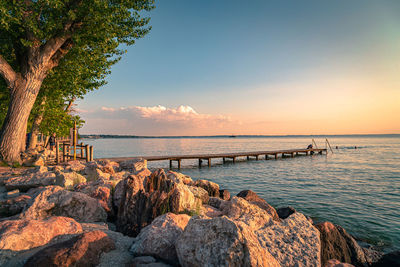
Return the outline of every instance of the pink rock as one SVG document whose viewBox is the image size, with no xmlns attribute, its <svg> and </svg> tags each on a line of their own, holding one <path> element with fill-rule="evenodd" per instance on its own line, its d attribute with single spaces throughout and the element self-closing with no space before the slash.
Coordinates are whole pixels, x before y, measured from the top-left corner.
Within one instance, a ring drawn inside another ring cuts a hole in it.
<svg viewBox="0 0 400 267">
<path fill-rule="evenodd" d="M 0 222 L 0 249 L 4 250 L 21 251 L 41 246 L 46 244 L 55 237 L 61 235 L 81 233 L 82 229 L 81 225 L 71 218 L 63 217 L 52 217 L 45 220 L 9 220 Z"/>
<path fill-rule="evenodd" d="M 52 245 L 41 250 L 29 258 L 24 266 L 95 266 L 99 264 L 101 254 L 109 251 L 115 249 L 114 241 L 101 231 L 86 232 L 63 242 Z"/>
</svg>

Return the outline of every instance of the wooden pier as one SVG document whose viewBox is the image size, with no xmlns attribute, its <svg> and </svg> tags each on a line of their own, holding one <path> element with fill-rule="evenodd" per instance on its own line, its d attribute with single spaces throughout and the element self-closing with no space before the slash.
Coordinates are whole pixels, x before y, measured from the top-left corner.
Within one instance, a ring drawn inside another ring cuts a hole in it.
<svg viewBox="0 0 400 267">
<path fill-rule="evenodd" d="M 320 154 L 327 153 L 327 148 L 315 148 L 313 149 L 294 149 L 288 150 L 266 151 L 244 152 L 228 153 L 208 154 L 186 155 L 153 156 L 129 157 L 107 158 L 101 158 L 97 160 L 110 160 L 118 162 L 135 159 L 145 159 L 148 161 L 162 161 L 169 160 L 169 165 L 171 169 L 173 166 L 173 161 L 177 162 L 178 170 L 181 166 L 181 161 L 185 159 L 197 159 L 199 163 L 199 167 L 201 167 L 204 160 L 210 168 L 211 164 L 211 159 L 221 158 L 224 164 L 228 160 L 234 163 L 237 158 L 247 157 L 247 160 L 253 159 L 258 160 L 262 157 L 266 160 L 271 158 L 276 160 L 279 156 L 280 158 L 289 157 L 294 157 L 300 155 L 305 155 Z"/>
</svg>

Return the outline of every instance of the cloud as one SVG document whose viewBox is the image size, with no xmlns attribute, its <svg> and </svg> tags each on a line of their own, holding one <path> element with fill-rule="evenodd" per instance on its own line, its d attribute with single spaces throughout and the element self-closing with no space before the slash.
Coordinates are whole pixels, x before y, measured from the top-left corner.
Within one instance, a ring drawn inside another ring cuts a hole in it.
<svg viewBox="0 0 400 267">
<path fill-rule="evenodd" d="M 115 108 L 107 107 L 103 107 L 94 111 L 86 111 L 80 114 L 85 119 L 86 123 L 81 132 L 84 133 L 123 134 L 142 135 L 194 135 L 217 134 L 225 133 L 226 128 L 233 128 L 240 123 L 233 120 L 228 116 L 223 115 L 203 114 L 196 112 L 192 107 L 183 105 L 176 108 L 169 108 L 159 105 L 157 106 L 148 107 L 136 106 Z"/>
</svg>

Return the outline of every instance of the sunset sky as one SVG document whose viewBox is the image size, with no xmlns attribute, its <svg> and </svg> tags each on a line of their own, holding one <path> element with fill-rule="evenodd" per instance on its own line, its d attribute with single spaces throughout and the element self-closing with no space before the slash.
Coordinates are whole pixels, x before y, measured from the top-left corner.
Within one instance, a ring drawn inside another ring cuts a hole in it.
<svg viewBox="0 0 400 267">
<path fill-rule="evenodd" d="M 138 40 L 134 46 L 127 48 L 128 52 L 118 64 L 114 66 L 107 85 L 97 91 L 88 94 L 85 99 L 78 103 L 77 110 L 87 123 L 80 133 L 148 135 L 190 135 L 249 134 L 283 135 L 290 134 L 345 134 L 400 133 L 400 1 L 339 0 L 335 1 L 232 1 L 224 0 L 181 1 L 156 1 L 156 9 L 150 12 L 152 30 L 145 38 Z"/>
</svg>

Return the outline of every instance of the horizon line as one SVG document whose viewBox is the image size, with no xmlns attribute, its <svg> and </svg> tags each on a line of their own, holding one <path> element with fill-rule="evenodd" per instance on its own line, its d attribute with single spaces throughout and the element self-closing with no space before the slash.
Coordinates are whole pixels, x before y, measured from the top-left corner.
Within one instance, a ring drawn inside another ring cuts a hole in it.
<svg viewBox="0 0 400 267">
<path fill-rule="evenodd" d="M 354 137 L 359 136 L 399 136 L 400 138 L 400 133 L 380 134 L 375 133 L 373 134 L 302 134 L 280 135 L 261 135 L 263 134 L 255 135 L 248 135 L 244 134 L 240 135 L 208 135 L 161 135 L 160 136 L 156 135 L 134 135 L 112 134 L 79 134 L 83 138 L 97 137 L 102 138 L 219 138 L 223 138 L 230 137 L 228 138 L 259 137 L 334 137 L 332 136 L 339 137 L 345 137 L 350 136 Z"/>
</svg>

